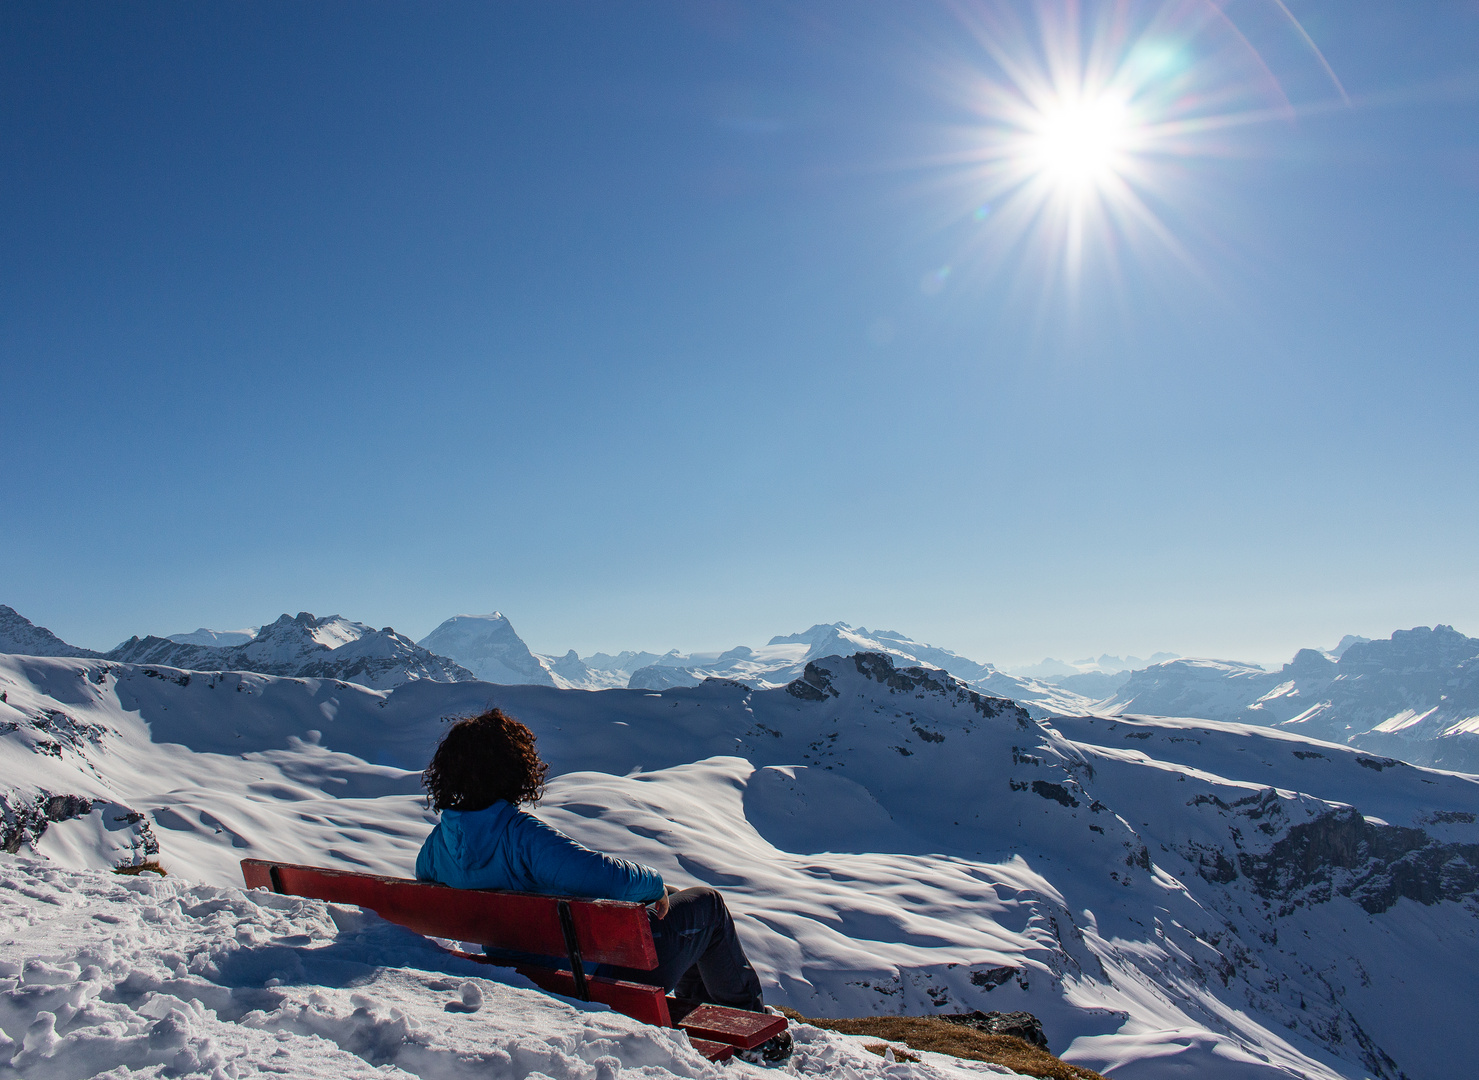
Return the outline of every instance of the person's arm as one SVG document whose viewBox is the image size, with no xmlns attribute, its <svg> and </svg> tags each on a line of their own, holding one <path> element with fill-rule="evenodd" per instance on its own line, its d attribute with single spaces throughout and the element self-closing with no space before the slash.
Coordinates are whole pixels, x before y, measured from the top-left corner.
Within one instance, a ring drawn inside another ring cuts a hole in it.
<svg viewBox="0 0 1479 1080">
<path fill-rule="evenodd" d="M 531 878 L 541 891 L 548 893 L 665 905 L 667 893 L 660 874 L 651 868 L 589 849 L 530 814 L 524 813 L 516 826 L 519 831 L 519 846 Z"/>
<path fill-rule="evenodd" d="M 436 881 L 436 875 L 433 869 L 433 861 L 431 848 L 437 839 L 437 833 L 435 827 L 433 832 L 427 837 L 418 853 L 415 865 L 415 876 L 418 881 Z"/>
</svg>

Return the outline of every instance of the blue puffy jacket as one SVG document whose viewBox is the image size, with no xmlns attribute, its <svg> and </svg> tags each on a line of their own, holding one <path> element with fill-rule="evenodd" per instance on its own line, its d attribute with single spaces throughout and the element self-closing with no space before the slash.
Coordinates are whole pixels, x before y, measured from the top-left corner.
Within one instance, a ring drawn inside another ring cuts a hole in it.
<svg viewBox="0 0 1479 1080">
<path fill-rule="evenodd" d="M 656 870 L 588 849 L 571 838 L 506 801 L 497 801 L 482 811 L 445 810 L 418 854 L 415 877 L 459 888 L 483 888 L 651 903 L 665 894 L 663 880 Z"/>
</svg>

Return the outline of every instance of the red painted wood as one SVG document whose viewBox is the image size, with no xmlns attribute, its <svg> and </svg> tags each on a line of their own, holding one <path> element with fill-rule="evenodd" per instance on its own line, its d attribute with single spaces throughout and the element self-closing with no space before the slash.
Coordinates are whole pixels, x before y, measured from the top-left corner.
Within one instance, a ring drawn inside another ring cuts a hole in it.
<svg viewBox="0 0 1479 1080">
<path fill-rule="evenodd" d="M 248 859 L 241 862 L 246 886 L 273 888 L 272 872 L 275 867 L 283 893 L 366 907 L 391 921 L 428 936 L 478 942 L 498 948 L 562 957 L 567 953 L 556 907 L 559 898 L 490 890 L 459 890 L 433 883 Z M 568 898 L 584 960 L 644 970 L 654 969 L 658 963 L 644 904 Z"/>
<path fill-rule="evenodd" d="M 640 1021 L 660 1027 L 672 1027 L 664 990 L 660 987 L 588 975 L 587 985 L 591 1000 L 609 1005 L 615 1010 Z M 574 979 L 569 971 L 529 966 L 519 966 L 515 969 L 546 991 L 570 997 L 575 997 Z"/>
<path fill-rule="evenodd" d="M 759 1045 L 788 1027 L 787 1018 L 767 1013 L 759 1013 L 708 1004 L 701 1004 L 690 1008 L 687 1003 L 670 1002 L 669 1014 L 675 1018 L 677 1026 L 688 1032 L 691 1038 L 699 1038 L 731 1044 L 741 1049 L 749 1049 Z"/>
<path fill-rule="evenodd" d="M 710 1061 L 719 1062 L 725 1061 L 732 1057 L 737 1048 L 732 1045 L 694 1037 L 690 1036 L 690 1044 L 703 1056 Z"/>
</svg>

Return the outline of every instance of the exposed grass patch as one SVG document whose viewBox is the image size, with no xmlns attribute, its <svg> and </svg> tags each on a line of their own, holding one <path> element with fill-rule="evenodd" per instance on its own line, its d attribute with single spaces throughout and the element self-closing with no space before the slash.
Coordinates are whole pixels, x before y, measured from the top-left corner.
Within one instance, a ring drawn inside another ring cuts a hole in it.
<svg viewBox="0 0 1479 1080">
<path fill-rule="evenodd" d="M 912 1050 L 940 1053 L 964 1059 L 997 1063 L 1023 1074 L 1048 1080 L 1106 1080 L 1102 1075 L 1086 1068 L 1070 1064 L 1016 1037 L 984 1034 L 972 1028 L 929 1017 L 884 1016 L 838 1019 L 805 1017 L 794 1010 L 781 1008 L 788 1017 L 799 1022 L 852 1035 L 869 1036 L 908 1046 Z M 864 1048 L 882 1054 L 884 1046 Z"/>
<path fill-rule="evenodd" d="M 152 873 L 161 876 L 167 876 L 167 872 L 158 861 L 151 860 L 142 863 L 134 864 L 120 864 L 114 868 L 113 873 L 121 875 L 136 876 L 142 873 Z"/>
<path fill-rule="evenodd" d="M 864 1044 L 864 1049 L 881 1057 L 891 1048 L 894 1053 L 895 1060 L 902 1062 L 916 1062 L 920 1060 L 917 1055 L 912 1054 L 898 1047 L 890 1047 L 882 1042 L 877 1044 Z"/>
</svg>

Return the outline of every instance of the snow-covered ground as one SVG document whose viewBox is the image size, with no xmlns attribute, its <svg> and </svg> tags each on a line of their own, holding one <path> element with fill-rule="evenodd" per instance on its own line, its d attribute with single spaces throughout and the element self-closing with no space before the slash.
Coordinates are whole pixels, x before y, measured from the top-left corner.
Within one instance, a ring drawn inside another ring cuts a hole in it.
<svg viewBox="0 0 1479 1080">
<path fill-rule="evenodd" d="M 0 854 L 0 1074 L 45 1080 L 91 1077 L 221 1077 L 374 1078 L 409 1076 L 477 1080 L 615 1080 L 623 1074 L 648 1080 L 742 1078 L 768 1071 L 737 1062 L 721 1067 L 706 1062 L 679 1031 L 653 1028 L 603 1008 L 546 995 L 512 971 L 460 960 L 423 938 L 354 908 L 167 878 L 64 870 L 47 861 Z M 864 1041 L 801 1025 L 793 1027 L 797 1050 L 788 1072 L 853 1080 L 976 1080 L 1010 1071 L 927 1054 L 915 1065 L 892 1065 L 862 1048 Z"/>
<path fill-rule="evenodd" d="M 674 884 L 709 883 L 726 891 L 771 1000 L 816 1015 L 1024 1008 L 1039 1015 L 1055 1052 L 1120 1078 L 1439 1077 L 1462 1074 L 1479 1047 L 1464 1011 L 1479 991 L 1476 909 L 1479 780 L 1407 766 L 1268 729 L 1232 724 L 1083 717 L 1038 721 L 1010 703 L 983 697 L 937 671 L 903 670 L 880 655 L 820 660 L 791 687 L 766 691 L 726 682 L 666 691 L 572 691 L 549 687 L 419 681 L 380 691 L 340 681 L 184 671 L 90 660 L 0 657 L 0 777 L 8 845 L 45 854 L 55 867 L 101 869 L 154 854 L 181 880 L 221 889 L 239 882 L 238 859 L 253 855 L 405 875 L 432 819 L 417 795 L 417 775 L 447 718 L 497 703 L 532 724 L 556 775 L 540 815 L 591 844 L 656 865 Z M 315 974 L 290 978 L 293 993 L 311 994 Z"/>
</svg>

